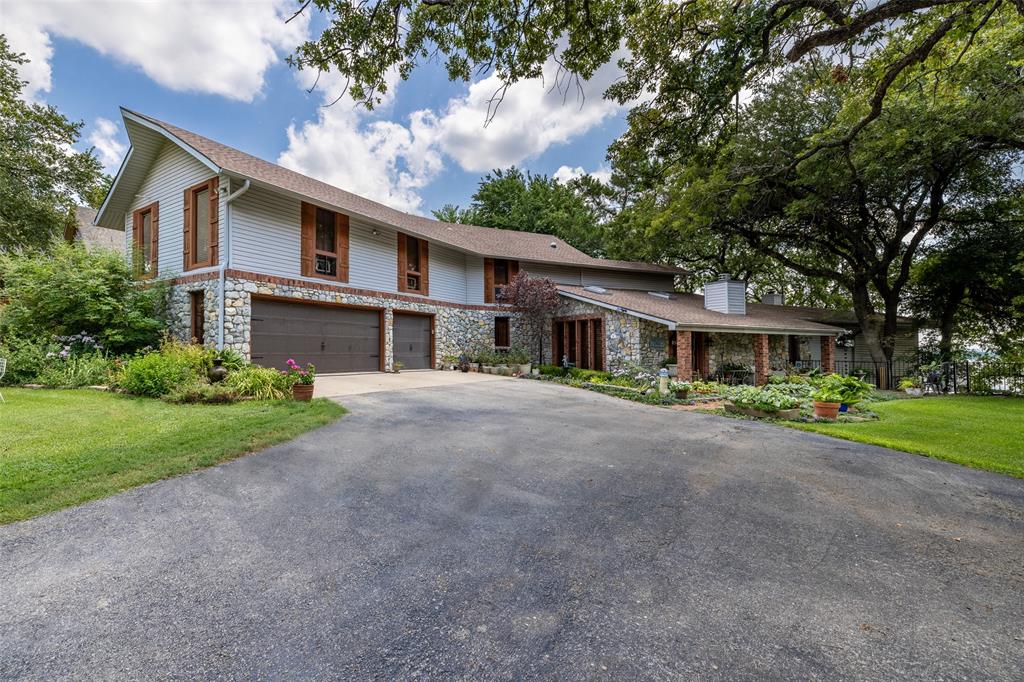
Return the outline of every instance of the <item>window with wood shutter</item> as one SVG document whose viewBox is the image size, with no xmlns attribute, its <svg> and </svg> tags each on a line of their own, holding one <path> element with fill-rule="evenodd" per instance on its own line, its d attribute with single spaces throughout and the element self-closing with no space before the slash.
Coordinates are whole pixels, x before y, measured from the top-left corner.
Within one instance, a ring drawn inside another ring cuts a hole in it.
<svg viewBox="0 0 1024 682">
<path fill-rule="evenodd" d="M 349 277 L 349 216 L 303 202 L 301 206 L 301 272 L 303 276 L 320 278 L 347 283 Z"/>
<path fill-rule="evenodd" d="M 493 303 L 499 300 L 501 288 L 507 285 L 519 274 L 519 264 L 518 260 L 484 258 L 484 297 L 485 303 Z"/>
<path fill-rule="evenodd" d="M 200 345 L 204 344 L 205 332 L 205 291 L 199 290 L 190 292 L 190 305 L 191 323 L 190 328 L 191 341 Z"/>
<path fill-rule="evenodd" d="M 428 244 L 425 240 L 401 233 L 397 234 L 398 279 L 398 290 L 402 292 L 418 293 L 424 295 L 429 295 L 429 265 Z"/>
<path fill-rule="evenodd" d="M 132 264 L 137 277 L 142 278 L 154 277 L 158 270 L 158 240 L 159 230 L 158 203 L 153 203 L 135 211 L 133 215 L 133 253 Z"/>
<path fill-rule="evenodd" d="M 187 270 L 215 265 L 219 262 L 219 179 L 215 177 L 186 189 L 184 193 L 183 215 L 184 231 L 184 269 Z"/>
<path fill-rule="evenodd" d="M 505 348 L 510 347 L 510 317 L 494 317 L 494 344 L 496 348 Z"/>
</svg>

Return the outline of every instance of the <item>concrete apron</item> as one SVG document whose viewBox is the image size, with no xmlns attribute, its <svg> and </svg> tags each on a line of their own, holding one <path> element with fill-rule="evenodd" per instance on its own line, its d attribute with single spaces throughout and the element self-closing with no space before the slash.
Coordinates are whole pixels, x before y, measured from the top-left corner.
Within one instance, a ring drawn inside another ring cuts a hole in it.
<svg viewBox="0 0 1024 682">
<path fill-rule="evenodd" d="M 329 374 L 318 375 L 315 384 L 314 396 L 331 398 L 387 391 L 396 391 L 493 381 L 505 381 L 511 378 L 501 376 L 479 373 L 464 373 L 460 371 L 442 371 L 441 370 L 405 370 L 398 374 L 377 372 L 363 373 Z"/>
</svg>

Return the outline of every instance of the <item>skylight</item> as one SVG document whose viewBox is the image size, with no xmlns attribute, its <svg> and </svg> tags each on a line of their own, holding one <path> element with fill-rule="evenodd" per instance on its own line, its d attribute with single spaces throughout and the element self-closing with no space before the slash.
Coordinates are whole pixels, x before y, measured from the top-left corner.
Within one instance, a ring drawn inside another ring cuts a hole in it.
<svg viewBox="0 0 1024 682">
<path fill-rule="evenodd" d="M 670 294 L 666 292 L 654 291 L 649 291 L 648 294 L 655 297 L 667 300 L 671 300 L 673 298 Z"/>
<path fill-rule="evenodd" d="M 583 289 L 591 293 L 604 295 L 608 293 L 608 290 L 602 287 L 594 285 L 586 285 Z"/>
</svg>

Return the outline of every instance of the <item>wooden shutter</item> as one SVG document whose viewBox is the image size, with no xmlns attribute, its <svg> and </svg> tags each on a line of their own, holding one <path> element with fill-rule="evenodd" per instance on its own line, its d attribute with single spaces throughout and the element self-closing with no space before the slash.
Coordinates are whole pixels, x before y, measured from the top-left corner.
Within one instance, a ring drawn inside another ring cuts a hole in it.
<svg viewBox="0 0 1024 682">
<path fill-rule="evenodd" d="M 336 272 L 338 280 L 344 282 L 348 282 L 349 278 L 349 216 L 335 212 L 336 234 L 337 262 Z"/>
<path fill-rule="evenodd" d="M 300 267 L 302 276 L 311 277 L 315 275 L 314 266 L 315 229 L 316 206 L 305 202 L 301 202 Z"/>
<path fill-rule="evenodd" d="M 407 272 L 406 241 L 404 233 L 397 233 L 397 265 L 398 291 L 403 292 L 408 290 L 407 283 Z"/>
<path fill-rule="evenodd" d="M 187 270 L 192 267 L 192 243 L 193 239 L 192 222 L 192 188 L 184 189 L 183 206 L 183 236 L 184 242 L 183 249 L 184 269 Z"/>
<path fill-rule="evenodd" d="M 490 258 L 484 258 L 484 303 L 495 303 L 494 288 L 494 259 Z"/>
<path fill-rule="evenodd" d="M 429 252 L 427 240 L 420 238 L 417 241 L 419 245 L 419 255 L 421 279 L 420 280 L 420 292 L 425 296 L 429 295 Z"/>
<path fill-rule="evenodd" d="M 154 277 L 158 275 L 158 266 L 159 262 L 158 253 L 159 225 L 159 203 L 153 203 L 150 208 L 151 210 L 151 249 L 150 253 L 151 267 L 151 271 Z"/>
<path fill-rule="evenodd" d="M 209 214 L 209 226 L 201 226 L 206 227 L 210 230 L 210 243 L 209 247 L 210 265 L 219 265 L 219 177 L 213 177 L 208 184 Z"/>
<path fill-rule="evenodd" d="M 519 262 L 516 260 L 508 260 L 508 273 L 509 283 L 511 283 L 519 273 Z"/>
</svg>

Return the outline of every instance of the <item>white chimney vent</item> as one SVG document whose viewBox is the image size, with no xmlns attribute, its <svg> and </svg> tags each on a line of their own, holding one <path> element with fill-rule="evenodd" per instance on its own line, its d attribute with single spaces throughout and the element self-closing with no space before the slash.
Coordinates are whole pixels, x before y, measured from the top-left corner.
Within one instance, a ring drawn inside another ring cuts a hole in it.
<svg viewBox="0 0 1024 682">
<path fill-rule="evenodd" d="M 704 291 L 704 308 L 726 314 L 744 315 L 746 311 L 746 285 L 745 281 L 732 280 L 730 274 L 721 274 L 718 280 L 705 284 Z"/>
<path fill-rule="evenodd" d="M 769 291 L 762 296 L 761 301 L 763 304 L 783 306 L 784 304 L 784 299 L 783 294 L 773 291 Z"/>
</svg>

